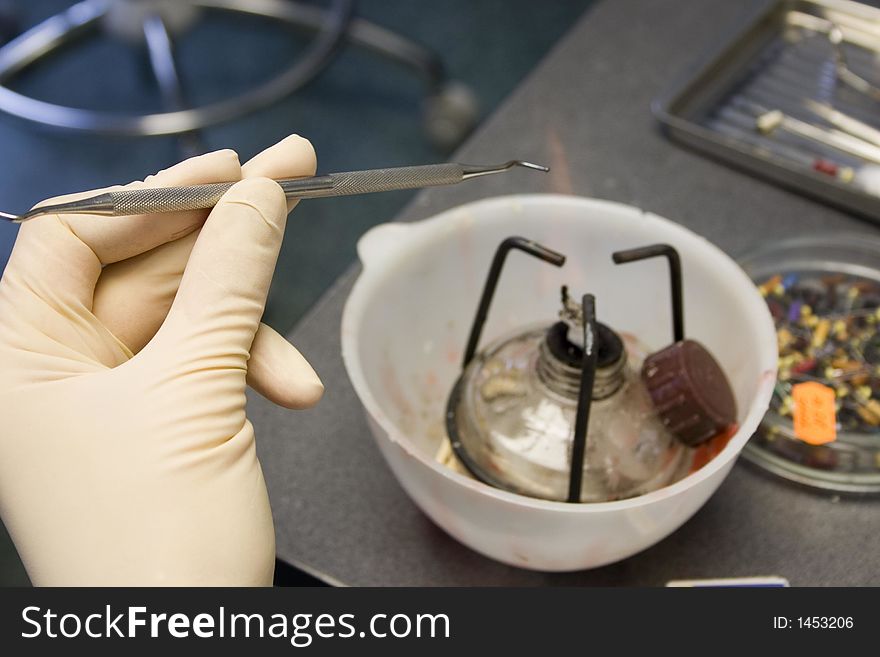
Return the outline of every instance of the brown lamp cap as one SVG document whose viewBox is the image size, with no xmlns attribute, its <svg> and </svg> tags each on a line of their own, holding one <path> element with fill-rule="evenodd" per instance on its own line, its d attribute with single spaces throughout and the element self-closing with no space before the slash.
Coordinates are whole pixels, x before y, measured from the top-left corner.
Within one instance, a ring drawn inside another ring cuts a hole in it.
<svg viewBox="0 0 880 657">
<path fill-rule="evenodd" d="M 710 439 L 727 428 L 737 420 L 736 402 L 729 382 L 723 370 L 708 350 L 699 343 L 692 340 L 681 340 L 649 356 L 643 364 L 642 377 L 657 412 L 666 427 L 684 443 L 690 446 L 696 446 Z"/>
</svg>

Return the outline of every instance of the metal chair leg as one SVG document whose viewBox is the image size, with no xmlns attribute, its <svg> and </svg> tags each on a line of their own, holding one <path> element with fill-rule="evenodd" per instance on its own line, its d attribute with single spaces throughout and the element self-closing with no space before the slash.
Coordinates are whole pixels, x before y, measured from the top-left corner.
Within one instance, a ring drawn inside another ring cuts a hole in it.
<svg viewBox="0 0 880 657">
<path fill-rule="evenodd" d="M 303 57 L 279 76 L 239 96 L 196 108 L 187 107 L 174 59 L 172 36 L 160 13 L 147 16 L 142 27 L 152 68 L 167 111 L 142 115 L 95 111 L 63 106 L 27 97 L 6 86 L 9 80 L 26 67 L 75 39 L 95 31 L 111 7 L 113 0 L 83 0 L 65 11 L 42 22 L 0 48 L 0 110 L 31 121 L 58 128 L 107 135 L 140 136 L 183 134 L 186 148 L 200 149 L 196 131 L 207 126 L 233 119 L 286 97 L 309 82 L 331 62 L 343 40 L 378 54 L 413 71 L 423 79 L 427 87 L 427 98 L 424 110 L 425 128 L 435 145 L 447 150 L 467 134 L 476 122 L 477 108 L 473 94 L 465 86 L 448 81 L 441 59 L 436 53 L 399 34 L 363 19 L 351 17 L 354 0 L 337 0 L 327 9 L 287 0 L 193 0 L 192 5 L 200 9 L 242 13 L 276 20 L 290 27 L 316 33 L 313 44 Z"/>
<path fill-rule="evenodd" d="M 170 111 L 180 111 L 188 108 L 175 61 L 173 40 L 161 15 L 156 14 L 146 17 L 143 26 L 144 35 L 151 66 L 159 88 L 165 108 Z M 206 150 L 197 130 L 192 130 L 178 135 L 181 152 L 186 158 L 206 152 Z"/>
<path fill-rule="evenodd" d="M 59 128 L 107 135 L 138 136 L 172 135 L 227 121 L 280 100 L 312 80 L 332 59 L 341 43 L 350 20 L 353 0 L 335 0 L 326 14 L 327 18 L 310 48 L 294 65 L 275 78 L 240 96 L 196 108 L 142 115 L 135 115 L 87 110 L 48 103 L 19 94 L 4 85 L 16 72 L 96 25 L 98 20 L 107 13 L 109 0 L 84 0 L 62 13 L 52 17 L 31 29 L 0 49 L 0 110 L 28 120 Z M 254 0 L 246 3 L 196 2 L 195 5 L 226 5 L 233 11 L 247 9 L 247 13 L 257 13 L 254 9 L 274 10 L 270 18 L 289 3 L 282 0 Z"/>
</svg>

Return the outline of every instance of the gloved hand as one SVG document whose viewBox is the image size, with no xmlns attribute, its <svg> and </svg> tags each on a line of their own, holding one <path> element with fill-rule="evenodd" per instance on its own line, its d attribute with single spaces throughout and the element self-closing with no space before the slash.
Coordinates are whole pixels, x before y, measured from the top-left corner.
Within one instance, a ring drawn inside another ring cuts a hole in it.
<svg viewBox="0 0 880 657">
<path fill-rule="evenodd" d="M 315 404 L 324 390 L 316 374 L 296 349 L 260 321 L 282 238 L 288 209 L 281 187 L 267 179 L 313 175 L 315 155 L 308 141 L 293 135 L 241 166 L 234 151 L 219 151 L 184 162 L 132 186 L 171 186 L 241 179 L 209 214 L 204 211 L 129 217 L 48 215 L 23 224 L 0 286 L 0 513 L 35 585 L 271 585 L 274 566 L 274 531 L 265 484 L 256 454 L 253 428 L 245 415 L 245 382 L 273 401 L 293 409 Z"/>
</svg>

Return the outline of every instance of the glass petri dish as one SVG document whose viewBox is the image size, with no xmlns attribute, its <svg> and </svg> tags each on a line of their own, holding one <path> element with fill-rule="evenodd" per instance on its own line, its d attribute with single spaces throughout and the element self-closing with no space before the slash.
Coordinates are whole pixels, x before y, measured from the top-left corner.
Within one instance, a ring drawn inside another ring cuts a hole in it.
<svg viewBox="0 0 880 657">
<path fill-rule="evenodd" d="M 800 484 L 842 493 L 880 494 L 880 302 L 880 237 L 843 234 L 793 238 L 765 245 L 739 259 L 739 263 L 761 289 L 776 324 L 780 350 L 779 374 L 770 409 L 756 433 L 743 451 L 744 458 L 770 472 Z M 835 390 L 836 439 L 822 444 L 809 444 L 794 434 L 792 388 L 795 384 L 813 380 Z"/>
</svg>

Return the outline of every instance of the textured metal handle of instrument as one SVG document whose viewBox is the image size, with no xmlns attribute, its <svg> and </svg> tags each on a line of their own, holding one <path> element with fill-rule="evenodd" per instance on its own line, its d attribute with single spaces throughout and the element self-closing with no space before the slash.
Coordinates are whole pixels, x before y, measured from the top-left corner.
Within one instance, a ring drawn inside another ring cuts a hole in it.
<svg viewBox="0 0 880 657">
<path fill-rule="evenodd" d="M 289 198 L 308 198 L 355 195 L 376 192 L 455 184 L 463 179 L 464 171 L 460 164 L 453 163 L 392 168 L 336 173 L 315 178 L 280 181 Z M 181 187 L 172 187 L 116 191 L 109 193 L 114 215 L 133 215 L 160 212 L 175 212 L 211 208 L 234 183 L 216 183 Z"/>
<path fill-rule="evenodd" d="M 182 187 L 172 187 L 116 191 L 110 193 L 114 206 L 114 215 L 130 215 L 145 214 L 157 212 L 175 212 L 211 208 L 215 206 L 225 192 L 231 187 L 233 183 L 226 182 Z"/>
<path fill-rule="evenodd" d="M 449 163 L 445 164 L 378 169 L 328 174 L 333 183 L 332 188 L 315 190 L 301 195 L 308 198 L 331 196 L 343 196 L 395 190 L 420 188 L 430 186 L 455 184 L 462 181 L 464 172 L 460 164 Z"/>
</svg>

